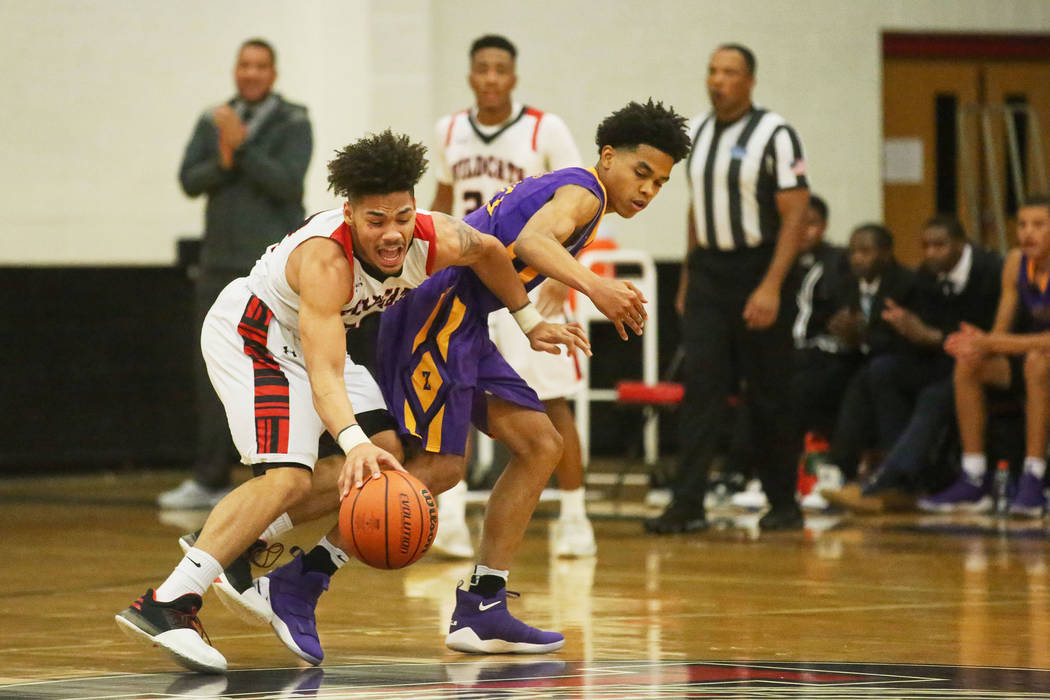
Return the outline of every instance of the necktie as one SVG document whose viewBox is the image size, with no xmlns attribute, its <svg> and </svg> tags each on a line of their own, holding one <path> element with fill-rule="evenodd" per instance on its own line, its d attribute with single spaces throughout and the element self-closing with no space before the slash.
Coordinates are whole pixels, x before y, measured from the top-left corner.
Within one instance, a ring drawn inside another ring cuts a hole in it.
<svg viewBox="0 0 1050 700">
<path fill-rule="evenodd" d="M 860 304 L 861 310 L 864 315 L 866 320 L 870 320 L 874 294 L 868 291 L 862 291 L 860 297 Z"/>
</svg>

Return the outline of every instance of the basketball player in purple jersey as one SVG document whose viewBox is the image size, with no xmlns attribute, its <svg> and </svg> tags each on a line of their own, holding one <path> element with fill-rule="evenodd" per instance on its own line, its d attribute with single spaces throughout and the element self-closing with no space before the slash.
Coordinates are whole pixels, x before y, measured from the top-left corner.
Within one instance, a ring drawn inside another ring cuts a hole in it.
<svg viewBox="0 0 1050 700">
<path fill-rule="evenodd" d="M 985 386 L 1003 390 L 1024 385 L 1026 418 L 1026 454 L 1022 474 L 1008 508 L 1012 515 L 1041 518 L 1048 503 L 1043 488 L 1046 468 L 1047 422 L 1050 417 L 1050 235 L 1050 196 L 1030 197 L 1017 213 L 1017 234 L 1019 247 L 1009 253 L 1004 264 L 1000 300 L 992 330 L 988 334 L 966 324 L 946 340 L 944 349 L 956 358 L 954 380 L 957 416 L 963 451 L 960 477 L 949 488 L 918 501 L 921 509 L 936 512 L 986 512 L 994 506 L 990 491 L 984 441 L 986 420 Z M 1023 307 L 1030 322 L 1027 334 L 1010 333 Z"/>
<path fill-rule="evenodd" d="M 442 117 L 436 124 L 432 161 L 438 184 L 432 208 L 462 218 L 480 207 L 503 188 L 531 176 L 583 164 L 568 127 L 558 115 L 515 101 L 517 47 L 502 35 L 484 35 L 470 44 L 468 81 L 475 98 L 475 106 Z M 565 450 L 554 472 L 560 492 L 560 514 L 553 528 L 552 548 L 558 556 L 591 556 L 596 550 L 593 529 L 586 515 L 582 457 L 572 411 L 566 397 L 574 395 L 581 381 L 576 354 L 535 353 L 516 336 L 521 333 L 505 307 L 489 315 L 489 333 L 503 357 L 536 392 L 562 438 Z M 473 559 L 474 553 L 466 517 L 467 483 L 462 481 L 438 497 L 440 527 L 431 549 L 451 558 Z M 553 279 L 530 291 L 529 297 L 545 319 L 560 323 L 566 322 L 565 307 L 569 288 Z"/>
<path fill-rule="evenodd" d="M 503 305 L 480 286 L 474 274 L 440 274 L 415 290 L 380 328 L 381 361 L 377 379 L 402 431 L 425 451 L 421 460 L 413 460 L 409 470 L 426 469 L 425 481 L 439 491 L 461 479 L 466 467 L 463 455 L 470 421 L 507 445 L 513 457 L 494 486 L 488 503 L 478 560 L 468 590 L 459 589 L 446 644 L 454 650 L 478 653 L 542 653 L 562 648 L 563 635 L 533 628 L 511 616 L 506 605 L 506 582 L 511 564 L 540 495 L 561 455 L 561 439 L 531 387 L 508 365 L 489 338 L 486 316 Z M 596 132 L 600 158 L 594 169 L 568 168 L 530 178 L 502 190 L 465 220 L 505 242 L 526 289 L 532 289 L 549 276 L 587 295 L 626 340 L 628 327 L 640 335 L 646 317 L 641 294 L 628 283 L 598 276 L 574 258 L 592 240 L 603 213 L 612 212 L 629 219 L 647 206 L 669 177 L 673 165 L 688 154 L 689 144 L 682 117 L 652 101 L 644 105 L 632 103 L 604 120 Z M 538 312 L 530 320 L 514 314 L 524 328 L 539 320 Z"/>
</svg>

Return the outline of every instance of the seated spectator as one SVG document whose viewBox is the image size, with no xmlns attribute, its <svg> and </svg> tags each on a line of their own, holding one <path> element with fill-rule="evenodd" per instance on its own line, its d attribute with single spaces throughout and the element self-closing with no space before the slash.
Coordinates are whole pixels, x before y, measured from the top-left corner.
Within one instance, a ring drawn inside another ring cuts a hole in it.
<svg viewBox="0 0 1050 700">
<path fill-rule="evenodd" d="M 840 307 L 839 292 L 850 273 L 845 249 L 824 242 L 828 213 L 827 204 L 818 196 L 812 194 L 807 212 L 798 258 L 788 280 L 789 288 L 795 295 L 796 308 L 793 335 L 796 350 L 792 383 L 792 398 L 804 431 L 830 436 L 844 387 L 859 364 L 859 356 L 855 349 L 843 343 L 828 330 L 828 321 Z"/>
<path fill-rule="evenodd" d="M 853 480 L 856 476 L 862 451 L 879 440 L 866 370 L 875 358 L 901 349 L 906 342 L 882 313 L 887 309 L 913 306 L 916 289 L 914 273 L 900 265 L 893 255 L 893 236 L 887 228 L 879 224 L 869 223 L 857 227 L 851 235 L 847 254 L 852 275 L 846 279 L 839 293 L 840 307 L 827 322 L 828 331 L 844 347 L 860 353 L 860 369 L 853 373 L 845 387 L 826 460 L 818 469 L 818 480 L 813 492 L 803 500 L 803 507 L 822 509 L 828 506 L 820 491 L 841 489 L 845 479 Z M 881 446 L 889 447 L 883 439 Z"/>
<path fill-rule="evenodd" d="M 985 330 L 992 326 L 1001 284 L 1001 258 L 969 242 L 960 221 L 950 216 L 934 216 L 925 223 L 921 234 L 923 261 L 916 275 L 915 309 L 908 310 L 890 300 L 881 315 L 908 343 L 907 348 L 875 359 L 865 371 L 868 393 L 872 400 L 878 435 L 887 441 L 897 435 L 884 459 L 866 485 L 823 494 L 832 504 L 858 509 L 883 510 L 882 499 L 893 499 L 897 508 L 909 498 L 900 498 L 899 489 L 910 494 L 917 490 L 921 471 L 938 438 L 947 430 L 953 419 L 952 373 L 955 360 L 942 349 L 945 338 L 964 322 Z"/>
<path fill-rule="evenodd" d="M 1023 385 L 1025 391 L 1026 437 L 1024 466 L 1016 491 L 1009 505 L 1010 514 L 1041 518 L 1047 503 L 1043 488 L 1046 467 L 1047 421 L 1050 416 L 1050 338 L 1050 277 L 1050 197 L 1033 197 L 1017 211 L 1018 248 L 1009 252 L 1003 269 L 1001 293 L 992 333 L 986 333 L 968 323 L 947 338 L 944 347 L 956 360 L 954 376 L 955 406 L 962 445 L 961 474 L 950 487 L 918 502 L 921 509 L 933 512 L 985 512 L 993 507 L 984 441 L 986 423 L 985 388 L 1006 389 Z M 1009 333 L 1020 311 L 1026 311 L 1029 320 L 1028 335 Z"/>
</svg>

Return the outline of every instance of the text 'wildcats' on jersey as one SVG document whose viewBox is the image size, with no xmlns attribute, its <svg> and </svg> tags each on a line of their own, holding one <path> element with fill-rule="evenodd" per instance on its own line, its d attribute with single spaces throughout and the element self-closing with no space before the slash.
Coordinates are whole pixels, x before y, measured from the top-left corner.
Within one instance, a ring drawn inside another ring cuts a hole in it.
<svg viewBox="0 0 1050 700">
<path fill-rule="evenodd" d="M 342 306 L 341 315 L 345 327 L 353 326 L 370 313 L 381 311 L 400 300 L 408 291 L 420 285 L 432 273 L 433 261 L 436 250 L 434 225 L 430 213 L 417 210 L 413 238 L 407 251 L 402 269 L 398 275 L 387 276 L 353 256 L 353 244 L 349 227 L 343 218 L 343 209 L 331 209 L 311 216 L 300 228 L 269 248 L 256 263 L 248 277 L 249 290 L 265 303 L 284 327 L 298 333 L 299 296 L 288 284 L 286 273 L 287 262 L 292 251 L 309 238 L 326 237 L 339 243 L 352 266 L 353 274 L 353 290 L 350 300 Z"/>
<path fill-rule="evenodd" d="M 567 126 L 558 116 L 531 107 L 513 104 L 511 119 L 501 124 L 492 126 L 480 125 L 471 109 L 445 116 L 437 122 L 435 140 L 435 161 L 439 183 L 453 187 L 452 215 L 459 219 L 478 208 L 506 185 L 553 170 L 580 165 L 580 157 Z"/>
</svg>

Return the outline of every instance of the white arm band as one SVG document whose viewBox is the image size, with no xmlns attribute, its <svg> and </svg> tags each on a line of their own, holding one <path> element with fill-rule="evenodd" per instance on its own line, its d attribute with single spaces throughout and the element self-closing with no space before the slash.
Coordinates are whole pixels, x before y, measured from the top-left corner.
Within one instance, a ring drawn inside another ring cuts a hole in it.
<svg viewBox="0 0 1050 700">
<path fill-rule="evenodd" d="M 516 311 L 512 312 L 512 316 L 522 330 L 526 335 L 544 320 L 542 316 L 534 307 L 530 301 L 524 306 Z"/>
<path fill-rule="evenodd" d="M 359 425 L 355 423 L 348 426 L 339 432 L 336 441 L 345 454 L 355 447 L 361 444 L 371 442 Z"/>
</svg>

